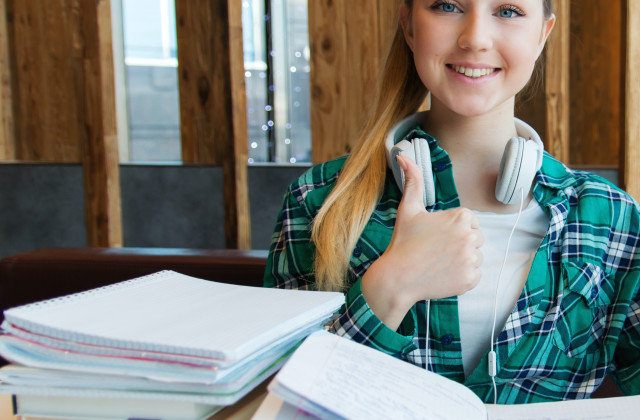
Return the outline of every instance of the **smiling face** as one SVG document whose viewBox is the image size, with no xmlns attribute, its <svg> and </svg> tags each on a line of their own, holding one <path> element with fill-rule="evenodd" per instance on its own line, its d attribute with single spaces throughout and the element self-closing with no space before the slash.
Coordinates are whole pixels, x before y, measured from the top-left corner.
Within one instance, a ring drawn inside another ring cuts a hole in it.
<svg viewBox="0 0 640 420">
<path fill-rule="evenodd" d="M 547 37 L 553 27 L 554 17 L 545 18 L 542 0 L 414 0 L 410 11 L 406 5 L 402 12 L 402 23 L 407 43 L 413 52 L 416 69 L 422 81 L 431 93 L 433 109 L 442 106 L 455 113 L 464 116 L 478 116 L 507 107 L 513 112 L 514 97 L 526 84 L 531 76 L 536 60 L 542 51 Z"/>
</svg>

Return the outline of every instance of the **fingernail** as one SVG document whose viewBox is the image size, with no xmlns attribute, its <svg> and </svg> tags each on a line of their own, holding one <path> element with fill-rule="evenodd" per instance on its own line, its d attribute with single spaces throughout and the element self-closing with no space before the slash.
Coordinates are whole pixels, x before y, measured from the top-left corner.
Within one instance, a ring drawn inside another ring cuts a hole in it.
<svg viewBox="0 0 640 420">
<path fill-rule="evenodd" d="M 399 165 L 403 171 L 406 171 L 406 162 L 404 161 L 404 157 L 400 155 L 398 155 L 397 154 L 396 159 Z"/>
</svg>

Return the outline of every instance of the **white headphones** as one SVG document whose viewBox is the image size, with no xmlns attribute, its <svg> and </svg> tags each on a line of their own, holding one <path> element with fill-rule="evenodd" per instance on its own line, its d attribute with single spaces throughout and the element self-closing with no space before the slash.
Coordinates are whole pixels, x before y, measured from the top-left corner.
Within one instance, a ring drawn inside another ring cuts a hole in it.
<svg viewBox="0 0 640 420">
<path fill-rule="evenodd" d="M 496 198 L 504 204 L 519 204 L 521 194 L 515 194 L 521 189 L 525 190 L 523 196 L 527 196 L 536 173 L 541 168 L 544 149 L 543 144 L 539 136 L 533 128 L 515 117 L 515 124 L 518 137 L 511 138 L 506 145 L 499 169 L 495 190 Z M 387 162 L 392 171 L 399 187 L 403 192 L 405 179 L 404 174 L 396 159 L 398 155 L 408 157 L 415 161 L 422 171 L 424 180 L 424 203 L 426 208 L 435 204 L 435 192 L 429 144 L 426 139 L 418 138 L 407 140 L 403 138 L 424 120 L 428 111 L 424 111 L 413 115 L 404 119 L 394 127 L 386 138 Z"/>
</svg>

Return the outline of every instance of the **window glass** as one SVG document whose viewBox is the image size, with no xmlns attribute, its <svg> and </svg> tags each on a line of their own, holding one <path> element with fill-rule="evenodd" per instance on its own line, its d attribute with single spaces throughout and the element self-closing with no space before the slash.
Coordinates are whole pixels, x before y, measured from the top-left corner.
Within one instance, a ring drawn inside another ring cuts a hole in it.
<svg viewBox="0 0 640 420">
<path fill-rule="evenodd" d="M 175 20 L 175 6 L 173 0 L 122 0 L 122 10 L 127 108 L 128 108 L 129 160 L 137 162 L 163 161 L 176 162 L 181 161 L 179 99 L 178 93 L 177 48 Z"/>
<path fill-rule="evenodd" d="M 309 162 L 311 158 L 309 95 L 309 51 L 307 13 L 307 0 L 242 0 L 242 17 L 249 142 L 249 164 L 270 163 L 288 164 Z M 124 71 L 126 118 L 122 119 L 128 128 L 125 160 L 139 162 L 162 161 L 177 162 L 181 161 L 179 94 L 178 96 L 177 45 L 174 0 L 121 0 Z"/>
<path fill-rule="evenodd" d="M 309 50 L 307 12 L 307 0 L 243 0 L 243 27 L 249 134 L 249 163 L 269 162 L 284 164 L 311 162 L 309 94 Z"/>
<path fill-rule="evenodd" d="M 273 112 L 269 97 L 271 96 L 268 91 L 268 72 L 266 52 L 266 43 L 265 31 L 268 26 L 265 13 L 265 0 L 244 0 L 242 14 L 243 36 L 243 46 L 247 103 L 247 112 L 249 147 L 249 163 L 270 162 L 270 141 L 272 126 L 268 125 L 271 120 Z"/>
</svg>

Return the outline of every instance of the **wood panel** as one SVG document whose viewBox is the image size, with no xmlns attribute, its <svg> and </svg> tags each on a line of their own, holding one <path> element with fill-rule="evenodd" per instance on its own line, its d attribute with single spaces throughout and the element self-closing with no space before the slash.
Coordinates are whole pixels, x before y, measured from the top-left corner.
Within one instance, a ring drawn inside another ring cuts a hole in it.
<svg viewBox="0 0 640 420">
<path fill-rule="evenodd" d="M 15 139 L 13 129 L 13 104 L 11 80 L 11 75 L 9 45 L 6 15 L 7 17 L 6 0 L 0 0 L 0 161 L 6 161 L 15 160 Z"/>
<path fill-rule="evenodd" d="M 623 0 L 572 0 L 570 18 L 571 22 L 570 89 L 571 93 L 570 110 L 570 123 L 571 139 L 570 162 L 577 165 L 618 165 L 622 134 L 623 120 L 622 104 L 624 97 L 622 87 L 624 78 L 622 29 L 623 25 Z"/>
<path fill-rule="evenodd" d="M 83 57 L 83 85 L 85 133 L 82 151 L 85 197 L 85 221 L 89 246 L 115 247 L 122 246 L 122 229 L 120 197 L 118 140 L 116 117 L 110 0 L 82 0 L 77 11 L 82 23 Z"/>
<path fill-rule="evenodd" d="M 354 139 L 349 140 L 349 121 L 346 114 L 357 114 L 352 110 L 348 110 L 343 97 L 349 93 L 343 77 L 346 70 L 345 55 L 346 44 L 344 22 L 341 16 L 345 0 L 330 1 L 318 0 L 308 3 L 308 16 L 310 51 L 310 103 L 312 151 L 312 162 L 318 163 L 339 155 L 347 153 Z M 374 34 L 371 29 L 367 34 Z"/>
<path fill-rule="evenodd" d="M 640 201 L 640 2 L 633 0 L 628 0 L 626 4 L 626 47 L 625 110 L 625 119 L 624 166 L 624 187 L 635 199 Z"/>
<path fill-rule="evenodd" d="M 81 0 L 49 0 L 45 8 L 37 1 L 6 0 L 7 14 L 7 27 L 10 40 L 10 58 L 13 77 L 14 122 L 16 140 L 15 153 L 17 159 L 29 161 L 80 162 L 84 127 L 83 60 L 84 43 L 80 10 Z"/>
<path fill-rule="evenodd" d="M 222 163 L 222 143 L 232 136 L 230 104 L 230 92 L 228 14 L 226 1 L 211 2 L 204 0 L 176 1 L 176 25 L 177 29 L 180 117 L 182 148 L 182 160 L 186 163 L 201 163 L 218 165 Z M 216 137 L 223 140 L 216 143 Z"/>
<path fill-rule="evenodd" d="M 247 180 L 248 144 L 244 74 L 242 53 L 241 2 L 231 0 L 221 1 L 198 0 L 176 2 L 176 13 L 178 48 L 178 66 L 181 118 L 182 162 L 218 165 L 223 165 L 224 180 L 226 247 L 231 248 L 250 248 L 250 228 Z"/>
<path fill-rule="evenodd" d="M 310 84 L 311 94 L 312 160 L 317 163 L 348 153 L 356 142 L 374 96 L 381 65 L 395 27 L 398 1 L 380 1 L 373 3 L 369 0 L 317 0 L 308 3 L 311 62 Z"/>
<path fill-rule="evenodd" d="M 570 101 L 569 81 L 570 29 L 570 0 L 559 0 L 554 3 L 554 12 L 556 16 L 556 24 L 548 40 L 546 48 L 545 73 L 545 96 L 546 102 L 545 117 L 545 147 L 555 157 L 566 164 L 570 163 L 570 149 L 569 145 L 570 123 L 569 105 Z"/>
<path fill-rule="evenodd" d="M 248 148 L 248 134 L 247 107 L 244 64 L 242 29 L 242 3 L 234 0 L 228 0 L 229 14 L 229 22 L 230 80 L 232 116 L 231 120 L 233 136 L 225 144 L 225 156 L 234 158 L 223 160 L 223 174 L 225 181 L 225 227 L 227 248 L 250 249 L 251 245 L 250 207 L 248 185 L 248 171 L 247 167 L 249 155 Z"/>
</svg>

